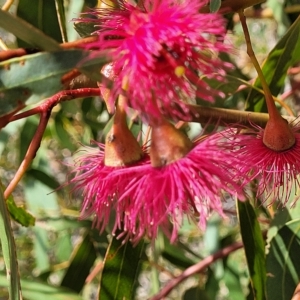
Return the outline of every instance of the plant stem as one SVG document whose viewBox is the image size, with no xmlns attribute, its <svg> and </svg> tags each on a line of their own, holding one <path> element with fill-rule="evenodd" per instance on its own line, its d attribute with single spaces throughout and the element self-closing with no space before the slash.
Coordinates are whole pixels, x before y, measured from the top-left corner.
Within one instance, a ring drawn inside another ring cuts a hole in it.
<svg viewBox="0 0 300 300">
<path fill-rule="evenodd" d="M 258 74 L 258 76 L 260 80 L 264 91 L 268 112 L 271 118 L 276 118 L 280 117 L 280 115 L 275 105 L 272 94 L 266 81 L 263 73 L 255 55 L 253 50 L 249 33 L 247 25 L 245 16 L 243 10 L 239 10 L 238 12 L 243 30 L 246 42 L 247 48 L 247 52 Z"/>
<path fill-rule="evenodd" d="M 183 281 L 187 279 L 189 277 L 198 273 L 202 272 L 210 265 L 217 260 L 223 258 L 227 256 L 231 253 L 243 247 L 243 243 L 241 242 L 236 242 L 220 250 L 213 254 L 208 256 L 198 263 L 188 268 L 175 278 L 170 280 L 160 291 L 160 292 L 150 299 L 151 300 L 157 300 L 164 299 L 172 290 L 174 288 Z"/>
<path fill-rule="evenodd" d="M 60 92 L 53 96 L 39 106 L 30 110 L 12 117 L 9 121 L 17 120 L 35 114 L 40 113 L 40 121 L 38 127 L 32 140 L 29 146 L 24 158 L 11 182 L 9 184 L 4 193 L 4 198 L 7 199 L 14 190 L 19 182 L 22 178 L 34 158 L 39 147 L 51 113 L 54 106 L 61 102 L 77 98 L 99 95 L 99 89 L 82 88 L 84 89 L 71 90 L 65 91 Z"/>
</svg>

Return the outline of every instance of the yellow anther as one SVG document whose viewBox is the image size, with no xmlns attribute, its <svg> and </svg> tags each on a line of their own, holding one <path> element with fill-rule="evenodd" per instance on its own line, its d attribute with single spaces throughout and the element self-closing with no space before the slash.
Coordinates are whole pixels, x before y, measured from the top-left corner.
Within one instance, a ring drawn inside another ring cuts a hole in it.
<svg viewBox="0 0 300 300">
<path fill-rule="evenodd" d="M 185 73 L 185 68 L 182 66 L 177 66 L 175 69 L 175 75 L 178 77 L 182 77 Z"/>
</svg>

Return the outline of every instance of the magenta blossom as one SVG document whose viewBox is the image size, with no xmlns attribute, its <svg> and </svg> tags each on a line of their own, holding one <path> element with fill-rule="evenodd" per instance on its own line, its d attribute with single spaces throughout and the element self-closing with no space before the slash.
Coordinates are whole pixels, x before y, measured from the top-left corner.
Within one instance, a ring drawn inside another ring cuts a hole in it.
<svg viewBox="0 0 300 300">
<path fill-rule="evenodd" d="M 222 201 L 226 200 L 226 195 L 237 197 L 241 200 L 244 200 L 241 187 L 236 183 L 239 179 L 240 174 L 231 166 L 238 163 L 238 160 L 232 155 L 230 145 L 226 142 L 221 134 L 216 133 L 194 144 L 192 150 L 185 156 L 178 160 L 160 168 L 153 168 L 153 171 L 146 176 L 144 180 L 148 183 L 143 192 L 148 199 L 142 204 L 147 210 L 152 211 L 157 221 L 165 213 L 169 214 L 172 225 L 172 232 L 170 238 L 172 242 L 176 239 L 184 215 L 186 215 L 191 219 L 196 220 L 201 229 L 205 230 L 206 226 L 206 222 L 211 213 L 215 212 L 224 217 Z M 166 225 L 163 229 L 168 229 Z M 170 231 L 165 231 L 168 235 Z"/>
<path fill-rule="evenodd" d="M 150 164 L 148 154 L 138 163 L 124 167 L 109 167 L 104 165 L 104 145 L 96 143 L 99 148 L 93 153 L 87 153 L 79 159 L 74 170 L 75 176 L 71 181 L 75 186 L 75 191 L 82 191 L 84 199 L 81 214 L 82 219 L 95 214 L 94 224 L 102 232 L 109 223 L 113 224 L 112 233 L 116 233 L 119 229 L 124 232 L 118 237 L 124 236 L 135 243 L 145 236 L 154 240 L 160 227 L 170 238 L 173 243 L 175 241 L 184 216 L 186 215 L 191 219 L 197 220 L 200 227 L 204 229 L 210 213 L 214 211 L 223 216 L 222 203 L 224 192 L 234 195 L 241 189 L 235 184 L 236 174 L 231 166 L 236 164 L 236 160 L 221 142 L 222 135 L 215 134 L 195 144 L 192 150 L 184 157 L 166 166 L 159 168 L 153 168 Z M 108 222 L 114 218 L 112 223 Z"/>
<path fill-rule="evenodd" d="M 269 148 L 263 143 L 264 129 L 255 125 L 252 129 L 248 130 L 246 134 L 241 134 L 232 130 L 230 140 L 231 138 L 235 154 L 243 163 L 240 167 L 240 171 L 245 174 L 245 178 L 249 178 L 247 182 L 257 179 L 257 192 L 256 197 L 261 199 L 261 201 L 271 205 L 275 201 L 280 201 L 283 206 L 286 205 L 293 191 L 296 193 L 299 186 L 299 181 L 298 176 L 300 173 L 300 134 L 296 132 L 300 130 L 295 127 L 292 128 L 295 138 L 295 144 L 289 149 L 282 151 L 275 151 Z"/>
<path fill-rule="evenodd" d="M 205 0 L 144 0 L 135 6 L 125 1 L 118 1 L 114 7 L 98 10 L 94 12 L 98 19 L 79 19 L 84 22 L 96 22 L 95 27 L 99 27 L 97 32 L 99 40 L 88 45 L 88 47 L 101 50 L 108 49 L 112 50 L 113 73 L 118 75 L 114 82 L 109 102 L 113 103 L 123 88 L 127 93 L 127 105 L 139 111 L 157 117 L 162 113 L 176 118 L 185 116 L 190 112 L 185 102 L 199 97 L 208 101 L 213 101 L 215 96 L 220 92 L 215 91 L 199 76 L 206 75 L 210 77 L 221 78 L 225 73 L 224 69 L 230 66 L 219 59 L 217 53 L 222 52 L 228 52 L 229 47 L 223 43 L 226 32 L 225 22 L 222 16 L 214 13 L 200 14 L 199 10 L 208 2 Z"/>
</svg>

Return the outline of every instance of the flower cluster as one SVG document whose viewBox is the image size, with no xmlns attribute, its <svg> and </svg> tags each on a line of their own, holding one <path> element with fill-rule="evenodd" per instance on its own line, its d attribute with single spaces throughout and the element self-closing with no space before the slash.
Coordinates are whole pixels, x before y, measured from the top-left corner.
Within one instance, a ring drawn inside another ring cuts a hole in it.
<svg viewBox="0 0 300 300">
<path fill-rule="evenodd" d="M 218 14 L 200 14 L 199 11 L 207 1 L 201 0 L 144 0 L 135 5 L 128 1 L 117 1 L 114 6 L 95 11 L 96 19 L 82 19 L 81 21 L 95 23 L 99 39 L 87 46 L 92 49 L 110 50 L 111 62 L 101 71 L 114 82 L 111 88 L 100 83 L 102 95 L 107 102 L 108 110 L 115 113 L 112 127 L 106 138 L 105 145 L 94 141 L 96 148 L 79 158 L 73 171 L 74 177 L 69 181 L 75 186 L 74 191 L 81 192 L 84 199 L 81 214 L 82 219 L 95 214 L 94 224 L 102 231 L 110 224 L 112 233 L 131 240 L 135 243 L 145 236 L 153 240 L 161 228 L 173 243 L 185 216 L 196 221 L 201 229 L 205 229 L 207 219 L 213 211 L 224 217 L 222 202 L 228 197 L 244 200 L 244 186 L 257 179 L 257 197 L 269 204 L 279 199 L 285 206 L 294 186 L 299 187 L 297 177 L 300 172 L 300 134 L 279 115 L 272 100 L 268 102 L 270 118 L 265 129 L 255 126 L 249 130 L 228 129 L 201 137 L 193 142 L 167 119 L 189 118 L 194 112 L 187 103 L 199 98 L 212 102 L 217 94 L 202 77 L 220 79 L 230 65 L 218 60 L 217 53 L 231 50 L 224 42 L 226 29 L 224 19 Z M 145 141 L 145 146 L 140 146 L 127 127 L 126 114 L 128 107 L 134 108 L 151 127 L 151 138 Z"/>
<path fill-rule="evenodd" d="M 199 223 L 200 228 L 205 229 L 207 220 L 212 211 L 224 216 L 221 199 L 226 199 L 226 195 L 239 195 L 242 200 L 242 189 L 236 184 L 236 180 L 240 174 L 231 166 L 238 163 L 236 158 L 231 154 L 222 134 L 216 133 L 192 145 L 192 149 L 181 158 L 160 167 L 153 167 L 146 149 L 144 147 L 144 156 L 140 161 L 126 166 L 111 167 L 104 164 L 104 145 L 96 142 L 97 150 L 87 150 L 86 154 L 78 158 L 74 171 L 75 175 L 71 182 L 75 187 L 75 191 L 81 191 L 84 198 L 81 217 L 85 218 L 91 215 L 95 215 L 94 223 L 102 232 L 109 223 L 113 210 L 114 216 L 112 232 L 124 231 L 120 234 L 136 242 L 144 236 L 154 239 L 160 227 L 174 243 L 185 215 Z"/>
</svg>

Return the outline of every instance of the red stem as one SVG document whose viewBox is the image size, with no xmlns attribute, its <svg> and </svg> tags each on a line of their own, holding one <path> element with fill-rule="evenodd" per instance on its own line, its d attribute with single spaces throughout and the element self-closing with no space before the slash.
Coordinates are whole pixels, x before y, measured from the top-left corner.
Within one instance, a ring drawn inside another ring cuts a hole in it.
<svg viewBox="0 0 300 300">
<path fill-rule="evenodd" d="M 14 190 L 19 182 L 22 178 L 34 158 L 39 147 L 52 110 L 54 106 L 61 102 L 77 98 L 92 96 L 99 96 L 99 88 L 82 88 L 82 89 L 62 91 L 53 96 L 39 106 L 25 112 L 19 114 L 12 117 L 9 121 L 13 121 L 39 113 L 41 114 L 39 124 L 35 133 L 24 158 L 15 175 L 13 179 L 9 184 L 4 193 L 4 198 L 7 199 L 11 194 Z"/>
<path fill-rule="evenodd" d="M 236 242 L 220 250 L 214 254 L 210 255 L 198 263 L 188 268 L 175 278 L 170 280 L 160 291 L 160 292 L 150 299 L 151 300 L 158 300 L 162 299 L 168 295 L 172 290 L 174 288 L 183 281 L 187 279 L 189 277 L 205 270 L 208 266 L 214 262 L 219 259 L 227 256 L 231 253 L 243 247 L 243 243 L 241 242 Z"/>
<path fill-rule="evenodd" d="M 99 88 L 79 88 L 81 89 L 72 90 L 68 90 L 62 91 L 56 94 L 50 98 L 40 105 L 34 108 L 13 116 L 9 119 L 9 122 L 15 121 L 26 117 L 41 113 L 46 110 L 50 108 L 52 111 L 52 108 L 56 105 L 61 102 L 72 100 L 78 98 L 95 96 L 99 96 L 100 94 Z"/>
</svg>

